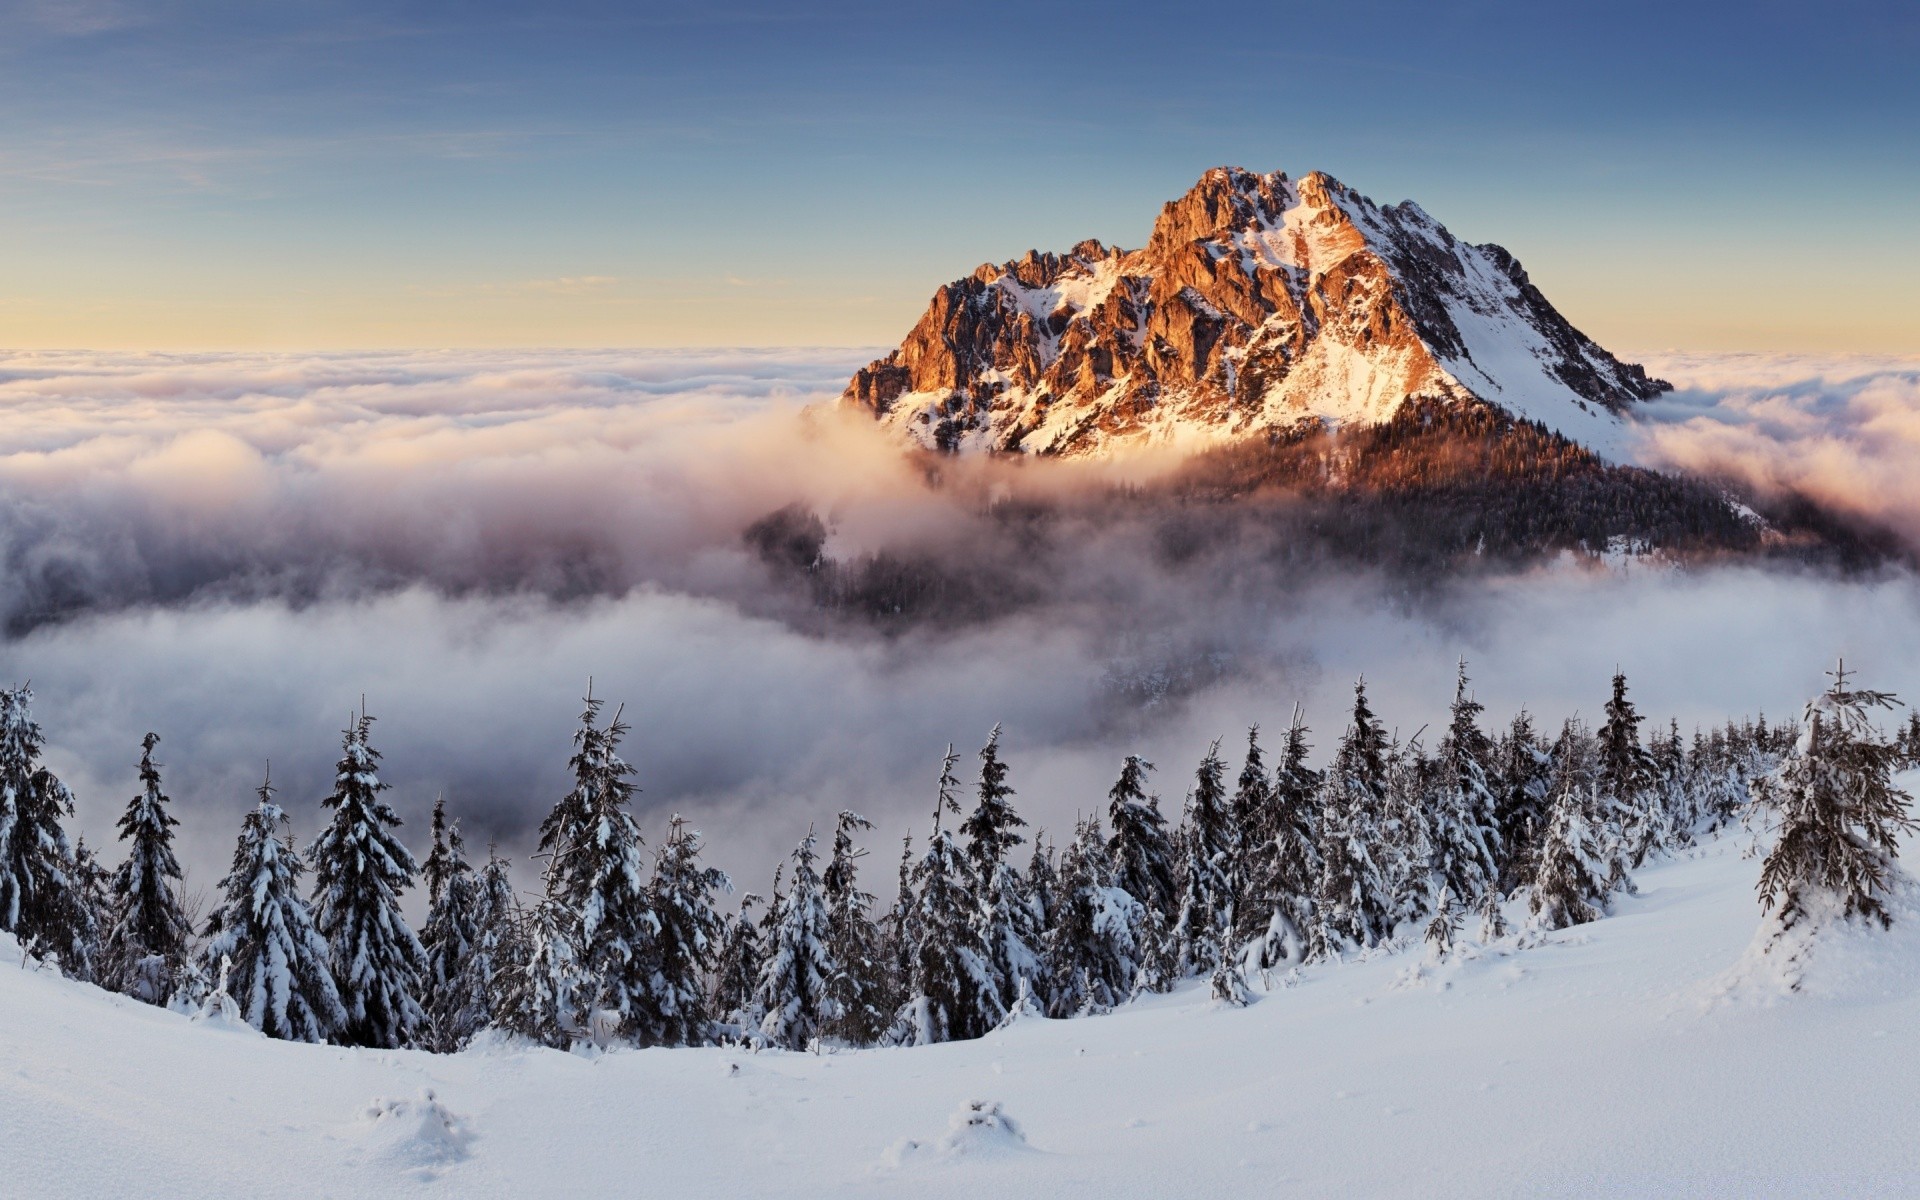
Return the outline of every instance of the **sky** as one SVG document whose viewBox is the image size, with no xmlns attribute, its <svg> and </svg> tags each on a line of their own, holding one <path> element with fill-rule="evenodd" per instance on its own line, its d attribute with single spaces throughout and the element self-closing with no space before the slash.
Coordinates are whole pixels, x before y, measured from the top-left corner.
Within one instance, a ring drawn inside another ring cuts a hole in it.
<svg viewBox="0 0 1920 1200">
<path fill-rule="evenodd" d="M 0 346 L 136 349 L 893 344 L 937 286 L 980 263 L 1092 237 L 1138 246 L 1159 207 L 1214 164 L 1330 173 L 1380 201 L 1413 197 L 1461 236 L 1505 244 L 1575 323 L 1614 349 L 1920 352 L 1920 241 L 1911 201 L 1920 175 L 1920 10 L 1897 3 L 1343 4 L 942 4 L 822 0 L 806 4 L 365 3 L 360 0 L 8 0 L 0 20 Z"/>
</svg>

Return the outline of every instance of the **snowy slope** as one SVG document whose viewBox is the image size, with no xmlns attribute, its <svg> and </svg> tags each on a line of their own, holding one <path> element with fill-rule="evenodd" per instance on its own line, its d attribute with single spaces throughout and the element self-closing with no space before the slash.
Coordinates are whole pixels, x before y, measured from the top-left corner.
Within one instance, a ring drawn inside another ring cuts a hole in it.
<svg viewBox="0 0 1920 1200">
<path fill-rule="evenodd" d="M 1193 987 L 1090 1020 L 1027 1022 L 977 1043 L 816 1056 L 703 1049 L 617 1052 L 597 1059 L 495 1045 L 450 1057 L 292 1045 L 181 1018 L 21 967 L 11 941 L 0 942 L 0 1192 L 10 1197 L 499 1196 L 1148 1196 L 1913 1195 L 1920 1185 L 1920 916 L 1884 937 L 1841 939 L 1794 997 L 1724 981 L 1756 928 L 1755 864 L 1726 839 L 1689 858 L 1649 868 L 1612 918 L 1526 946 L 1511 939 L 1467 960 L 1421 969 L 1419 950 L 1316 969 L 1245 1010 L 1217 1010 Z M 997 1102 L 1026 1140 L 997 1126 L 953 1121 L 970 1101 Z"/>
</svg>

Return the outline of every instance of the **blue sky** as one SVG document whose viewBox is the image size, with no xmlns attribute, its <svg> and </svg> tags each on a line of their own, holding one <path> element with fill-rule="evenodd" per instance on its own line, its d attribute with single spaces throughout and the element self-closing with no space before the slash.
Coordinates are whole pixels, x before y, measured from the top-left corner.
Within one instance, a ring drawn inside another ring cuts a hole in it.
<svg viewBox="0 0 1920 1200">
<path fill-rule="evenodd" d="M 1158 208 L 1212 164 L 1329 172 L 1382 201 L 1412 196 L 1462 236 L 1506 244 L 1577 323 L 1618 348 L 1919 350 L 1920 17 L 1912 4 L 1207 4 L 775 4 L 425 3 L 16 0 L 0 12 L 0 343 L 149 347 L 892 342 L 914 319 L 934 286 L 984 261 L 1093 236 L 1137 246 Z"/>
</svg>

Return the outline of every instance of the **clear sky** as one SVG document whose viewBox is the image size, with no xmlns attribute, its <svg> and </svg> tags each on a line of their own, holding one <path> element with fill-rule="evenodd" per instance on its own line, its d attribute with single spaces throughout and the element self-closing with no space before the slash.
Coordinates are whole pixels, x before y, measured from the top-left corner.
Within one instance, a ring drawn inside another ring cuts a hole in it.
<svg viewBox="0 0 1920 1200">
<path fill-rule="evenodd" d="M 1236 3 L 867 2 L 710 3 L 291 0 L 0 0 L 0 344 L 120 348 L 873 343 L 897 341 L 938 283 L 1033 247 L 1063 248 L 1086 236 L 1140 245 L 1158 208 L 1212 164 L 1331 173 L 1381 201 L 1412 197 L 1463 237 L 1504 243 L 1573 320 L 1614 348 L 1920 350 L 1920 5 L 1905 3 Z"/>
</svg>

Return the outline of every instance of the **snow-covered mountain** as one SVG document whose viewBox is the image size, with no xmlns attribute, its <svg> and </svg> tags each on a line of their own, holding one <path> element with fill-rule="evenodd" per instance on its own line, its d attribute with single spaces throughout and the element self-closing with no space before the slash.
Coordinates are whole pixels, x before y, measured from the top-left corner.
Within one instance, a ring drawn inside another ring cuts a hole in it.
<svg viewBox="0 0 1920 1200">
<path fill-rule="evenodd" d="M 1497 406 L 1619 462 L 1624 441 L 1622 412 L 1668 387 L 1596 345 L 1560 316 L 1504 248 L 1463 243 L 1411 201 L 1382 206 L 1319 171 L 1298 178 L 1217 167 L 1162 211 L 1145 248 L 1128 252 L 1086 240 L 1064 255 L 1034 252 L 943 286 L 901 347 L 855 374 L 841 402 L 872 414 L 904 441 L 929 448 L 1094 457 L 1140 442 L 1200 447 L 1314 417 L 1341 424 L 1383 424 L 1412 399 Z"/>
</svg>

